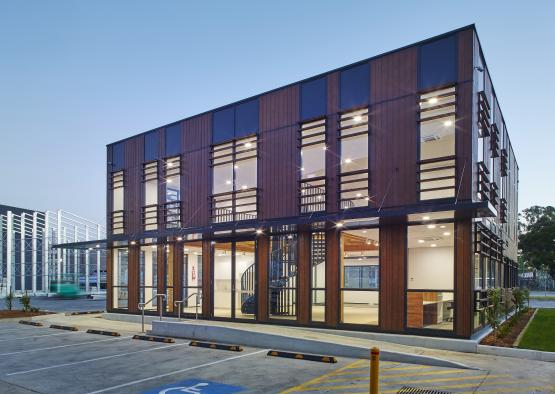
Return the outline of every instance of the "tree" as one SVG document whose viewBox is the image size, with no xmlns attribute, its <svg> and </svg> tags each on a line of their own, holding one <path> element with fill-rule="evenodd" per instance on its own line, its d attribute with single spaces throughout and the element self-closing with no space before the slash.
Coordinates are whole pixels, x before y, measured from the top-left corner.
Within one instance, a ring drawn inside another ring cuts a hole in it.
<svg viewBox="0 0 555 394">
<path fill-rule="evenodd" d="M 547 271 L 551 277 L 555 280 L 555 208 L 551 206 L 544 207 L 538 206 L 533 206 L 521 212 L 519 226 L 520 233 L 519 238 L 519 247 L 521 251 L 523 259 L 531 266 L 537 269 Z"/>
</svg>

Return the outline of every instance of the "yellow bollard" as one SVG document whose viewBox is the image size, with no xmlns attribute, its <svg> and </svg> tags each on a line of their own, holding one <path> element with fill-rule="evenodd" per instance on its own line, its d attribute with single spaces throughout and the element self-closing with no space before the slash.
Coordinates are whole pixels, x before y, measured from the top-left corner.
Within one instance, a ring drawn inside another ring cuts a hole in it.
<svg viewBox="0 0 555 394">
<path fill-rule="evenodd" d="M 379 348 L 375 347 L 371 348 L 370 367 L 370 394 L 379 394 L 379 352 L 380 354 Z"/>
</svg>

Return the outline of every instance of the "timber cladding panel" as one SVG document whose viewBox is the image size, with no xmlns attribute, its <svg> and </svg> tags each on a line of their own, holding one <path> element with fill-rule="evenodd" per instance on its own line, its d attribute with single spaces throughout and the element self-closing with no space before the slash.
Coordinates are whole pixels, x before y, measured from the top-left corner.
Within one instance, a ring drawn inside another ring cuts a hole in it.
<svg viewBox="0 0 555 394">
<path fill-rule="evenodd" d="M 259 213 L 262 219 L 294 216 L 298 215 L 297 184 L 300 155 L 298 154 L 297 141 L 299 114 L 299 86 L 295 85 L 277 91 L 266 94 L 260 97 L 260 126 L 258 160 Z"/>
<path fill-rule="evenodd" d="M 371 97 L 372 103 L 370 117 L 370 131 L 369 146 L 370 166 L 369 175 L 371 206 L 378 207 L 392 207 L 417 202 L 417 178 L 416 169 L 418 145 L 417 110 L 417 48 L 410 48 L 405 50 L 376 59 L 371 64 Z"/>
<path fill-rule="evenodd" d="M 381 330 L 394 331 L 403 331 L 405 319 L 405 294 L 406 272 L 406 252 L 407 228 L 405 224 L 395 223 L 390 224 L 382 223 L 380 229 L 380 294 L 379 317 L 379 322 Z"/>
<path fill-rule="evenodd" d="M 124 168 L 124 182 L 125 190 L 124 194 L 125 226 L 125 233 L 128 234 L 138 233 L 142 231 L 141 222 L 141 196 L 142 190 L 141 173 L 142 169 L 144 138 L 133 138 L 125 141 L 124 146 L 125 157 Z"/>
<path fill-rule="evenodd" d="M 474 125 L 473 120 L 473 75 L 473 31 L 469 30 L 458 33 L 458 78 L 459 82 L 457 86 L 457 117 L 456 140 L 457 170 L 457 181 L 456 186 L 460 186 L 457 191 L 459 200 L 468 200 L 472 199 L 472 195 L 476 195 L 473 191 L 476 187 L 473 177 L 474 172 L 472 159 L 473 129 Z"/>
<path fill-rule="evenodd" d="M 212 132 L 212 118 L 211 114 L 206 114 L 184 121 L 184 134 L 182 139 L 183 163 L 181 182 L 183 192 L 182 205 L 182 209 L 183 227 L 205 226 L 210 223 L 210 207 L 209 198 L 212 189 L 211 184 L 212 183 L 210 161 L 210 148 Z"/>
<path fill-rule="evenodd" d="M 471 335 L 472 331 L 473 317 L 473 310 L 472 277 L 473 273 L 472 266 L 473 254 L 472 219 L 459 219 L 455 221 L 455 326 L 455 335 L 467 337 Z"/>
<path fill-rule="evenodd" d="M 338 198 L 338 173 L 340 165 L 340 160 L 339 145 L 337 137 L 338 133 L 338 124 L 339 98 L 339 72 L 335 72 L 327 75 L 327 101 L 328 113 L 326 139 L 327 137 L 326 168 L 326 208 L 327 212 L 337 212 L 339 207 Z"/>
</svg>

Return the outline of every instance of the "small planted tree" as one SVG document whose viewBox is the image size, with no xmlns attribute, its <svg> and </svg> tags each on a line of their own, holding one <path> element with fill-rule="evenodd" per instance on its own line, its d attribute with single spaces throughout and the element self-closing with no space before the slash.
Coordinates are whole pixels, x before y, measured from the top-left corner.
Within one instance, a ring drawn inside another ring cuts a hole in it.
<svg viewBox="0 0 555 394">
<path fill-rule="evenodd" d="M 8 310 L 12 310 L 13 304 L 14 295 L 12 291 L 10 289 L 10 292 L 6 295 L 5 299 L 6 307 Z"/>
<path fill-rule="evenodd" d="M 501 289 L 489 289 L 487 294 L 488 300 L 488 308 L 486 308 L 486 318 L 487 322 L 492 328 L 494 333 L 494 337 L 497 337 L 499 327 L 501 322 L 500 318 L 501 314 Z"/>
<path fill-rule="evenodd" d="M 23 308 L 24 313 L 25 312 L 29 312 L 31 309 L 31 301 L 27 291 L 26 291 L 24 295 L 20 298 L 20 302 Z"/>
</svg>

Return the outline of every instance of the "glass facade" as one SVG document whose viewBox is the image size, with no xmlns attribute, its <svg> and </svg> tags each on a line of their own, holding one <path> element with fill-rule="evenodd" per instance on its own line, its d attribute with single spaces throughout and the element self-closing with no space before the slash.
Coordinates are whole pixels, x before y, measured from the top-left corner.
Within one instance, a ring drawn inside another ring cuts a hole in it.
<svg viewBox="0 0 555 394">
<path fill-rule="evenodd" d="M 300 175 L 300 207 L 301 213 L 306 213 L 326 210 L 326 154 L 327 150 L 326 141 L 326 118 L 314 121 L 308 122 L 301 124 L 299 137 L 301 146 L 300 151 L 301 160 Z"/>
<path fill-rule="evenodd" d="M 268 277 L 269 294 L 268 298 L 270 318 L 278 319 L 295 320 L 297 317 L 297 234 L 279 234 L 270 236 L 269 279 Z"/>
<path fill-rule="evenodd" d="M 113 268 L 112 273 L 112 307 L 116 309 L 128 309 L 128 252 L 127 248 L 112 249 Z"/>
</svg>

